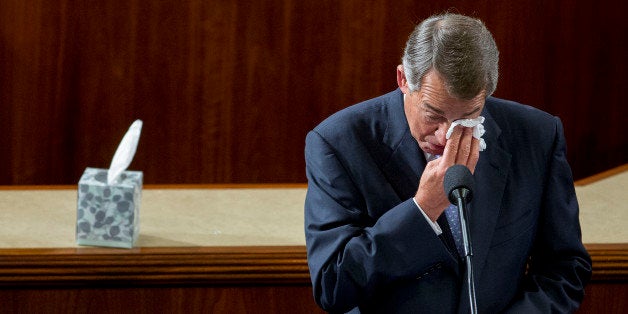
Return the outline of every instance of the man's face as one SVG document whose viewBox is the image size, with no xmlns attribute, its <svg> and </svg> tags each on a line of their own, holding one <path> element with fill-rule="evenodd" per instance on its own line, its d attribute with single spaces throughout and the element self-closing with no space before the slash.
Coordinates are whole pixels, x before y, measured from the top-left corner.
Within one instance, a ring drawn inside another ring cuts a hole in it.
<svg viewBox="0 0 628 314">
<path fill-rule="evenodd" d="M 485 93 L 482 92 L 471 100 L 463 100 L 457 99 L 449 95 L 447 91 L 443 80 L 436 71 L 431 70 L 424 77 L 421 83 L 421 87 L 416 91 L 410 93 L 405 83 L 405 90 L 400 83 L 401 88 L 404 93 L 404 109 L 411 133 L 416 140 L 423 151 L 430 154 L 438 155 L 442 155 L 446 144 L 446 133 L 452 122 L 459 119 L 468 119 L 477 118 L 480 114 L 483 108 L 485 100 Z"/>
</svg>

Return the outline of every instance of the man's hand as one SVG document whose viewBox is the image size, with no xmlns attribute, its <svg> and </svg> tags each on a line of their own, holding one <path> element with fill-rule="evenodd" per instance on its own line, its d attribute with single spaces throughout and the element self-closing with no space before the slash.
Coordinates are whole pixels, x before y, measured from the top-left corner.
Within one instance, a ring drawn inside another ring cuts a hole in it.
<svg viewBox="0 0 628 314">
<path fill-rule="evenodd" d="M 447 196 L 445 194 L 443 184 L 444 176 L 448 168 L 455 164 L 461 164 L 467 166 L 473 174 L 479 158 L 479 140 L 472 137 L 473 129 L 459 126 L 455 126 L 452 135 L 446 144 L 442 157 L 427 163 L 427 165 L 421 177 L 419 187 L 415 196 L 416 201 L 426 214 L 432 221 L 436 221 L 445 209 L 450 203 Z"/>
</svg>

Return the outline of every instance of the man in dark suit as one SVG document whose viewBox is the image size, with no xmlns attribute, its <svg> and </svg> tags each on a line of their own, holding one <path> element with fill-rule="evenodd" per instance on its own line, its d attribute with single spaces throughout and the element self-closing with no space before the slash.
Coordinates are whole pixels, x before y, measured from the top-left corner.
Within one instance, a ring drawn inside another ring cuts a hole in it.
<svg viewBox="0 0 628 314">
<path fill-rule="evenodd" d="M 452 230 L 445 212 L 449 205 L 443 186 L 444 173 L 453 164 L 464 164 L 473 172 L 475 191 L 469 206 L 469 223 L 473 249 L 473 267 L 478 311 L 482 313 L 512 312 L 517 313 L 574 312 L 580 304 L 591 270 L 591 260 L 582 244 L 577 204 L 571 171 L 566 159 L 563 129 L 559 119 L 534 108 L 490 96 L 497 85 L 498 51 L 491 34 L 479 20 L 455 14 L 432 16 L 421 23 L 410 36 L 397 72 L 398 90 L 341 110 L 324 121 L 307 135 L 305 152 L 308 189 L 305 205 L 305 230 L 309 264 L 315 299 L 322 308 L 332 312 L 439 313 L 469 312 L 464 262 L 457 250 Z M 473 134 L 473 128 L 458 126 L 449 131 L 452 123 L 460 119 L 477 119 L 484 116 L 485 135 Z M 481 140 L 487 148 L 480 152 Z"/>
</svg>

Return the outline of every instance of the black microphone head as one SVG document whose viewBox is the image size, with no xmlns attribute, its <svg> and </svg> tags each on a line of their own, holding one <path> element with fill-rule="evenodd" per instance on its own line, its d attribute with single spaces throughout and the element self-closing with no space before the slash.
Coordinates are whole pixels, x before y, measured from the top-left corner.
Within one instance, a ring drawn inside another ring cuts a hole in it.
<svg viewBox="0 0 628 314">
<path fill-rule="evenodd" d="M 471 201 L 474 188 L 474 180 L 473 176 L 470 171 L 465 165 L 455 164 L 447 169 L 444 178 L 444 186 L 445 192 L 449 199 L 452 204 L 457 204 L 457 200 L 453 192 L 459 189 L 467 189 L 466 198 L 467 202 Z"/>
</svg>

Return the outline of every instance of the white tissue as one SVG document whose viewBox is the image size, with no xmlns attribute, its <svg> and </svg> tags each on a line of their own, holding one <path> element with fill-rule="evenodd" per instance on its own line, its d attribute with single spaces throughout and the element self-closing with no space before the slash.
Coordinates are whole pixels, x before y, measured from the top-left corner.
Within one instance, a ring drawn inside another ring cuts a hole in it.
<svg viewBox="0 0 628 314">
<path fill-rule="evenodd" d="M 481 138 L 485 132 L 485 130 L 482 123 L 483 123 L 485 119 L 482 115 L 474 119 L 462 119 L 454 121 L 451 125 L 446 134 L 446 139 L 450 138 L 455 126 L 460 125 L 467 127 L 473 127 L 473 137 L 479 140 L 480 144 L 479 150 L 483 152 L 486 148 L 485 140 Z"/>
<path fill-rule="evenodd" d="M 130 164 L 134 157 L 139 140 L 141 129 L 143 124 L 141 120 L 136 120 L 130 127 L 126 134 L 125 134 L 116 151 L 113 158 L 108 172 L 107 179 L 108 185 L 113 185 L 121 173 L 125 171 Z"/>
</svg>

